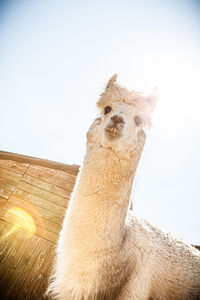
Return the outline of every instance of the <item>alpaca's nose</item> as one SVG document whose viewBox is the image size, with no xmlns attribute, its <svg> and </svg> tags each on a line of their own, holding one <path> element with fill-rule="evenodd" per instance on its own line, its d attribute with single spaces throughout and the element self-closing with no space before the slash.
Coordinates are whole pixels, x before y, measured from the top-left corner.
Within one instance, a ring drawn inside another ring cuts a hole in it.
<svg viewBox="0 0 200 300">
<path fill-rule="evenodd" d="M 123 118 L 121 116 L 115 115 L 111 117 L 111 120 L 116 124 L 120 124 L 120 123 L 124 124 L 125 123 Z"/>
<path fill-rule="evenodd" d="M 122 131 L 125 123 L 124 119 L 122 117 L 115 114 L 110 119 L 105 129 L 106 133 L 108 138 L 114 138 L 118 137 L 122 135 Z"/>
</svg>

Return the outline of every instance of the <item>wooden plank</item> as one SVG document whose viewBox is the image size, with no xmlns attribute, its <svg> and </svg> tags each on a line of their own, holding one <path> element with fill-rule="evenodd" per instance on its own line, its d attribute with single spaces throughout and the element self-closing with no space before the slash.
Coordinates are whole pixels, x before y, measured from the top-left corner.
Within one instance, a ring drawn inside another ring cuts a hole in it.
<svg viewBox="0 0 200 300">
<path fill-rule="evenodd" d="M 8 180 L 3 178 L 0 178 L 0 197 L 5 198 L 3 199 L 8 199 L 15 187 L 15 185 L 10 184 Z"/>
<path fill-rule="evenodd" d="M 2 234 L 3 234 L 4 230 L 4 226 L 5 226 L 9 225 L 4 221 L 0 219 L 0 239 Z"/>
<path fill-rule="evenodd" d="M 52 223 L 45 220 L 43 223 L 44 228 L 36 224 L 36 231 L 35 235 L 53 243 L 57 243 L 59 235 L 60 229 L 61 231 L 61 226 Z M 0 211 L 0 221 L 3 221 L 5 224 L 11 226 L 9 227 L 13 227 L 14 224 L 15 226 L 15 222 L 13 220 L 13 215 L 8 213 L 7 212 L 5 216 L 5 211 L 1 210 Z M 18 226 L 18 227 L 26 231 L 22 225 Z M 1 245 L 0 246 L 0 252 L 1 250 Z M 0 238 L 0 243 L 1 241 L 1 236 Z M 20 219 L 18 223 L 21 221 Z M 3 243 L 1 244 L 3 245 L 5 244 Z M 15 218 L 17 219 L 16 215 Z M 49 230 L 53 230 L 51 231 Z M 7 231 L 8 233 L 8 230 Z M 53 231 L 54 230 L 54 233 Z M 29 233 L 30 235 L 30 232 Z M 3 234 L 2 235 L 3 237 Z"/>
<path fill-rule="evenodd" d="M 0 209 L 4 206 L 7 201 L 6 199 L 0 196 Z"/>
<path fill-rule="evenodd" d="M 75 183 L 76 177 L 74 174 L 71 174 L 63 171 L 51 169 L 45 167 L 35 166 L 31 165 L 27 171 L 26 175 L 27 174 L 30 175 L 30 176 L 38 178 L 44 181 L 69 190 L 72 191 Z"/>
<path fill-rule="evenodd" d="M 16 188 L 10 198 L 10 200 L 13 198 L 17 197 L 18 198 L 28 202 L 34 205 L 35 206 L 39 206 L 47 211 L 49 211 L 48 210 L 59 216 L 64 216 L 66 210 L 67 209 L 62 206 L 58 205 L 57 204 L 43 198 L 37 196 L 31 193 L 24 191 L 20 189 Z"/>
<path fill-rule="evenodd" d="M 76 175 L 76 174 L 66 171 L 58 170 L 52 168 L 48 168 L 43 166 L 30 165 L 30 169 L 29 172 L 34 172 L 35 174 L 39 174 L 41 172 L 47 174 L 51 177 L 55 177 L 62 178 L 71 182 L 74 183 L 75 180 L 77 176 Z"/>
<path fill-rule="evenodd" d="M 15 231 L 11 233 L 11 229 L 14 227 L 10 224 L 6 224 L 6 222 L 3 223 L 7 225 L 7 228 L 4 229 L 6 229 L 1 237 L 0 250 L 0 278 L 2 279 L 4 275 L 5 269 L 4 264 L 8 262 L 9 262 L 10 254 L 10 247 L 12 247 L 13 243 L 14 245 L 16 240 L 15 238 L 18 232 L 16 231 Z M 0 299 L 6 299 L 8 298 L 4 297 L 4 293 L 6 289 L 5 290 L 6 279 L 3 281 L 1 281 L 0 286 Z"/>
<path fill-rule="evenodd" d="M 40 220 L 40 219 L 36 217 L 37 218 L 33 218 L 36 226 L 36 230 L 35 234 L 47 240 L 54 242 L 54 243 L 57 242 L 59 233 L 61 230 L 62 226 L 51 222 L 47 220 Z M 33 234 L 34 234 L 31 229 L 27 230 L 27 226 L 26 222 L 17 215 L 14 214 L 14 211 L 13 213 L 9 213 L 9 211 L 0 210 L 0 219 L 10 223 L 11 225 L 12 223 L 15 227 L 17 223 L 17 226 L 20 228 Z"/>
<path fill-rule="evenodd" d="M 41 239 L 38 237 L 34 235 L 30 241 L 29 242 L 28 246 L 25 251 L 18 264 L 10 279 L 8 287 L 6 294 L 9 299 L 15 299 L 15 298 L 20 291 L 25 280 L 26 280 L 26 276 L 29 274 L 31 267 L 34 263 L 41 249 L 41 244 L 39 248 L 38 246 Z"/>
<path fill-rule="evenodd" d="M 20 278 L 20 287 L 16 286 L 17 288 L 18 293 L 16 293 L 16 297 L 15 300 L 20 299 L 18 300 L 24 299 L 28 299 L 26 296 L 27 291 L 28 293 L 29 282 L 30 284 L 32 278 L 37 271 L 44 259 L 48 251 L 49 251 L 50 245 L 47 241 L 40 239 L 38 244 L 28 262 L 25 268 L 21 277 Z"/>
<path fill-rule="evenodd" d="M 39 271 L 38 272 L 37 276 L 35 276 L 35 279 L 32 285 L 32 292 L 35 297 L 35 299 L 41 299 L 47 289 L 48 283 L 49 278 L 52 271 L 53 262 L 55 257 L 55 245 L 53 245 L 50 250 L 43 263 Z"/>
<path fill-rule="evenodd" d="M 20 179 L 21 179 L 22 175 L 15 173 L 11 171 L 0 168 L 0 178 L 5 179 L 3 180 L 8 180 L 9 184 L 14 185 L 16 185 Z"/>
<path fill-rule="evenodd" d="M 26 174 L 22 177 L 21 181 L 26 182 L 41 189 L 49 192 L 53 194 L 58 195 L 64 198 L 69 199 L 71 194 L 71 191 L 64 189 L 60 187 L 58 187 L 51 183 L 44 182 L 44 181 L 34 177 L 30 176 Z"/>
<path fill-rule="evenodd" d="M 13 243 L 15 243 L 15 240 L 18 233 L 18 230 L 15 230 L 17 229 L 12 226 L 14 225 L 7 224 L 9 225 L 4 232 L 4 233 L 1 237 L 0 254 L 0 260 L 1 270 L 3 269 L 2 266 L 6 258 L 9 254 L 11 250 L 10 249 Z"/>
<path fill-rule="evenodd" d="M 11 225 L 13 224 L 10 224 L 1 219 L 0 220 L 0 256 L 1 254 L 2 248 L 4 247 L 4 243 L 6 240 L 7 233 L 10 231 L 13 226 Z"/>
<path fill-rule="evenodd" d="M 0 219 L 4 221 L 9 223 L 10 224 L 14 225 L 15 227 L 23 229 L 31 234 L 34 234 L 35 232 L 34 227 L 33 229 L 29 228 L 28 230 L 27 226 L 27 222 L 26 219 L 22 218 L 19 217 L 18 213 L 13 210 L 12 209 L 12 213 L 8 210 L 9 211 L 4 211 L 2 208 L 0 211 Z"/>
<path fill-rule="evenodd" d="M 52 243 L 56 243 L 58 239 L 58 235 L 61 229 L 61 226 L 52 223 L 45 220 L 42 224 L 42 226 L 38 225 L 35 221 L 36 229 L 36 230 L 35 234 L 45 239 L 54 242 Z M 1 210 L 0 211 L 0 219 L 5 221 L 12 225 L 16 226 L 16 222 L 18 227 L 30 233 L 31 235 L 31 230 L 28 231 L 26 228 L 27 227 L 26 224 L 23 224 L 23 220 L 19 218 L 19 217 L 8 212 L 7 211 L 5 215 L 5 211 Z"/>
<path fill-rule="evenodd" d="M 7 267 L 6 267 L 2 277 L 2 279 L 0 283 L 0 287 L 3 287 L 5 282 L 7 287 L 9 282 L 12 276 L 12 275 L 17 267 L 21 258 L 24 254 L 29 245 L 30 239 L 31 239 L 30 234 L 25 231 L 18 229 L 22 234 L 22 236 L 18 236 L 17 246 L 14 248 L 11 254 L 10 256 L 9 254 L 9 259 L 7 262 Z"/>
<path fill-rule="evenodd" d="M 36 235 L 42 238 L 55 244 L 58 242 L 59 234 L 48 230 L 44 231 L 45 230 L 38 230 L 40 229 L 39 227 L 36 233 Z"/>
<path fill-rule="evenodd" d="M 62 223 L 63 217 L 64 216 L 59 216 L 53 212 L 49 210 L 47 210 L 39 206 L 34 205 L 17 197 L 12 195 L 2 209 L 5 210 L 7 210 L 13 207 L 19 207 L 23 209 L 29 213 L 35 220 L 42 221 L 41 218 L 44 219 L 45 219 L 59 225 Z"/>
<path fill-rule="evenodd" d="M 34 289 L 33 288 L 35 285 L 38 279 L 38 275 L 40 274 L 40 269 L 42 269 L 42 267 L 45 261 L 46 257 L 48 257 L 48 255 L 51 249 L 51 244 L 50 244 L 47 242 L 45 242 L 49 244 L 47 244 L 43 247 L 42 251 L 38 257 L 36 262 L 35 263 L 28 276 L 24 285 L 23 294 L 26 300 L 27 299 L 34 299 L 35 297 Z M 48 265 L 50 264 L 47 260 L 46 263 Z M 41 293 L 39 299 L 43 298 L 41 297 Z"/>
<path fill-rule="evenodd" d="M 28 163 L 21 163 L 10 160 L 0 159 L 0 167 L 7 170 L 20 174 L 24 174 L 27 169 L 29 165 Z"/>
<path fill-rule="evenodd" d="M 7 250 L 6 254 L 1 262 L 0 275 L 0 284 L 1 288 L 3 285 L 6 289 L 5 283 L 7 286 L 7 282 L 9 275 L 12 271 L 12 268 L 10 268 L 10 265 L 13 264 L 16 258 L 16 254 L 17 254 L 19 248 L 23 242 L 24 238 L 26 238 L 26 233 L 24 233 L 24 231 L 20 229 L 16 229 L 15 236 L 15 238 L 13 238 L 14 234 L 12 237 L 12 242 L 9 247 L 8 252 Z"/>
<path fill-rule="evenodd" d="M 46 200 L 49 200 L 47 201 L 51 203 L 50 204 L 58 205 L 65 208 L 66 209 L 68 202 L 66 198 L 59 196 L 45 190 L 39 188 L 31 184 L 21 181 L 20 181 L 17 186 L 18 189 L 22 190 L 31 194 L 37 196 Z"/>
</svg>

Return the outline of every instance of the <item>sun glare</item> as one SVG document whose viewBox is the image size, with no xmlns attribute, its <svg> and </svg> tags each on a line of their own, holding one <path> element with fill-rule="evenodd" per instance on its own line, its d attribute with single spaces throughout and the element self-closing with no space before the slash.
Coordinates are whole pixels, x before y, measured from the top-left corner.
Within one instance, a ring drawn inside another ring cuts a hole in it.
<svg viewBox="0 0 200 300">
<path fill-rule="evenodd" d="M 155 112 L 154 123 L 158 115 L 160 119 L 159 124 L 165 124 L 169 128 L 170 126 L 174 128 L 178 127 L 183 128 L 188 128 L 192 129 L 199 124 L 199 117 L 198 113 L 200 108 L 199 96 L 200 96 L 198 81 L 198 67 L 192 63 L 192 59 L 188 61 L 182 57 L 174 54 L 175 58 L 168 59 L 165 63 L 158 60 L 157 64 L 153 62 L 149 66 L 149 72 L 147 75 L 149 92 L 154 85 L 158 86 L 159 100 Z"/>
<path fill-rule="evenodd" d="M 25 230 L 25 231 L 29 233 L 29 237 L 33 235 L 36 231 L 36 226 L 34 221 L 30 214 L 24 210 L 18 207 L 11 207 L 6 213 L 5 217 L 7 221 L 13 224 L 13 226 L 9 232 L 8 231 L 4 237 L 4 238 L 8 236 L 13 233 L 13 232 L 19 228 L 21 228 Z"/>
</svg>

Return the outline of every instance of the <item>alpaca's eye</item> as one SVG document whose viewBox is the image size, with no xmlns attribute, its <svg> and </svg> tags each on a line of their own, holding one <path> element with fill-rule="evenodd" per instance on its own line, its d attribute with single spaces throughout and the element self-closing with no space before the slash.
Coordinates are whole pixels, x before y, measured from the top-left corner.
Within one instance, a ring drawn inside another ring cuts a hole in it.
<svg viewBox="0 0 200 300">
<path fill-rule="evenodd" d="M 142 123 L 142 121 L 141 117 L 137 116 L 135 116 L 134 119 L 135 124 L 138 128 Z"/>
<path fill-rule="evenodd" d="M 108 114 L 112 109 L 110 106 L 106 106 L 104 109 L 104 115 Z"/>
</svg>

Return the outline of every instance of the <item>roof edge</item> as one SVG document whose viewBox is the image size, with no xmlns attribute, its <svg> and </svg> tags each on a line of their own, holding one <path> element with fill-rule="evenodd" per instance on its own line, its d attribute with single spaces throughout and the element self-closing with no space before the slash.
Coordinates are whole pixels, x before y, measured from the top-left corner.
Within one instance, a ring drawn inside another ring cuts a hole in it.
<svg viewBox="0 0 200 300">
<path fill-rule="evenodd" d="M 64 171 L 71 172 L 77 174 L 79 171 L 80 166 L 75 164 L 71 165 L 61 163 L 53 161 L 46 159 L 38 158 L 24 155 L 15 153 L 8 152 L 0 150 L 0 159 L 9 160 L 11 160 L 22 163 L 29 163 L 35 165 L 43 166 L 48 168 L 61 170 Z"/>
</svg>

